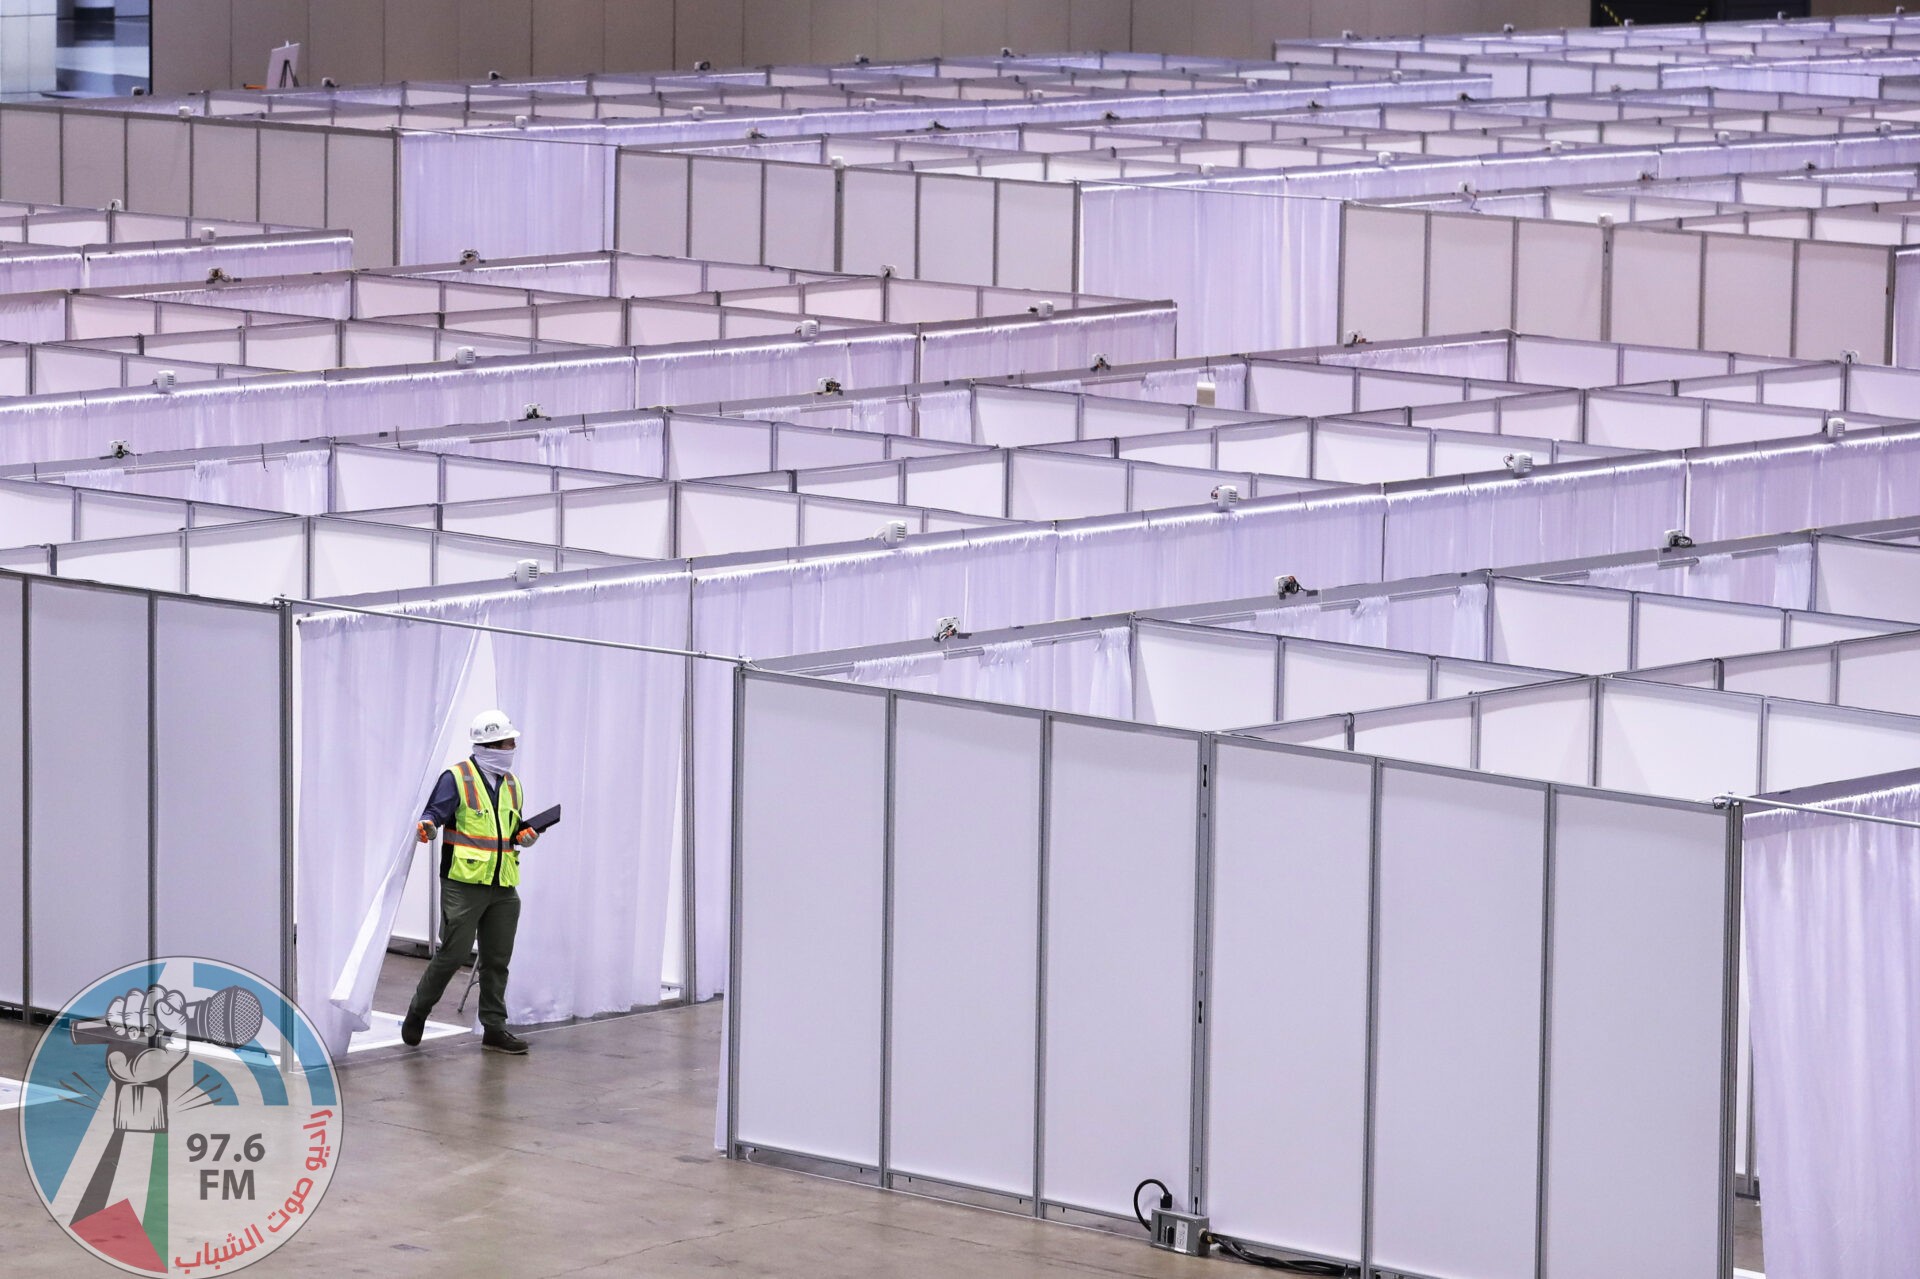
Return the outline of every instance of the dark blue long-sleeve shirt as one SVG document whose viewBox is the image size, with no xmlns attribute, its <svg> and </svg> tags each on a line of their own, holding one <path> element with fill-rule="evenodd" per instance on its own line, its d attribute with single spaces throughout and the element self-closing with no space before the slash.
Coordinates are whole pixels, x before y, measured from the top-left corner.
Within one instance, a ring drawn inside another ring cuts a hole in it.
<svg viewBox="0 0 1920 1279">
<path fill-rule="evenodd" d="M 434 822 L 436 826 L 444 827 L 451 824 L 457 810 L 459 800 L 458 787 L 453 771 L 449 769 L 442 773 L 421 815 L 422 819 Z M 496 788 L 483 772 L 481 781 L 488 786 L 489 794 L 495 794 Z"/>
</svg>

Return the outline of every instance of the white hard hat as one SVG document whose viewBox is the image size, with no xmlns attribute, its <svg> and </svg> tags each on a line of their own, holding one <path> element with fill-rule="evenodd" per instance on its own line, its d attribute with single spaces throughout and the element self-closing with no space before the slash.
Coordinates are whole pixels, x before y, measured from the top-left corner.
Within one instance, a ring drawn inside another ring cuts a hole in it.
<svg viewBox="0 0 1920 1279">
<path fill-rule="evenodd" d="M 482 744 L 518 737 L 518 731 L 503 710 L 491 709 L 480 713 L 472 722 L 469 734 L 471 743 Z"/>
</svg>

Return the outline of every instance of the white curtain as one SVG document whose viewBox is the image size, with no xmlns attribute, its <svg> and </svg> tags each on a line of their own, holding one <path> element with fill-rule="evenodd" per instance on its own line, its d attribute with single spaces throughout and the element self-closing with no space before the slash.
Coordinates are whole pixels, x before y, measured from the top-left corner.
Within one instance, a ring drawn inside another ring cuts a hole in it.
<svg viewBox="0 0 1920 1279">
<path fill-rule="evenodd" d="M 981 323 L 974 327 L 930 326 L 922 339 L 917 381 L 931 382 L 1043 372 L 1069 368 L 1090 368 L 1098 356 L 1114 366 L 1173 358 L 1175 351 L 1176 314 L 1169 309 L 1115 315 L 1062 316 L 1039 323 Z"/>
<path fill-rule="evenodd" d="M 352 1031 L 366 1028 L 374 988 L 415 849 L 412 828 L 438 774 L 456 693 L 473 651 L 474 632 L 361 614 L 319 616 L 300 623 L 300 810 L 295 902 L 298 998 L 333 1053 L 345 1052 Z"/>
<path fill-rule="evenodd" d="M 1771 1279 L 1893 1279 L 1912 1275 L 1920 1252 L 1920 831 L 1828 815 L 1756 810 L 1745 818 L 1744 889 L 1759 1170 L 1764 1192 L 1766 1270 Z M 1903 774 L 1900 785 L 1819 803 L 1824 808 L 1911 820 L 1920 818 L 1920 786 Z"/>
<path fill-rule="evenodd" d="M 1920 489 L 1920 438 L 1859 435 L 1832 442 L 1761 447 L 1735 455 L 1700 459 L 1692 462 L 1687 529 L 1698 541 L 1727 539 L 1795 529 L 1824 527 L 1913 514 L 1913 494 Z"/>
<path fill-rule="evenodd" d="M 564 820 L 522 857 L 522 913 L 508 995 L 510 1020 L 534 1024 L 658 1003 L 672 899 L 687 658 L 498 634 L 491 637 L 496 669 L 495 699 L 523 731 L 515 767 L 534 812 L 561 803 Z M 537 604 L 526 594 L 490 599 L 479 612 L 487 625 L 662 647 L 684 647 L 688 608 L 686 579 L 676 574 L 616 588 L 575 587 Z"/>
<path fill-rule="evenodd" d="M 1082 290 L 1108 296 L 1176 300 L 1180 311 L 1179 355 L 1198 355 L 1316 345 L 1336 341 L 1337 280 L 1340 256 L 1340 202 L 1281 194 L 1277 179 L 1265 177 L 1217 182 L 1204 187 L 1164 185 L 1116 186 L 1084 184 L 1081 196 Z"/>
<path fill-rule="evenodd" d="M 1810 607 L 1813 557 L 1811 543 L 1802 541 L 1761 553 L 1703 555 L 1686 567 L 1665 568 L 1653 560 L 1593 569 L 1580 584 L 1798 609 Z"/>
<path fill-rule="evenodd" d="M 1667 531 L 1681 526 L 1686 480 L 1685 463 L 1669 461 L 1584 471 L 1571 475 L 1537 475 L 1447 486 L 1390 496 L 1386 524 L 1385 580 L 1653 548 L 1661 544 Z"/>
<path fill-rule="evenodd" d="M 98 288 L 164 283 L 205 278 L 216 267 L 237 279 L 266 276 L 297 275 L 346 270 L 352 266 L 352 237 L 344 233 L 301 232 L 284 234 L 136 249 L 121 245 L 85 255 L 85 288 Z"/>
<path fill-rule="evenodd" d="M 536 139 L 469 134 L 407 133 L 400 138 L 400 263 L 454 262 L 468 248 L 487 258 L 508 258 L 612 249 L 612 147 L 550 131 Z"/>
<path fill-rule="evenodd" d="M 671 348 L 665 352 L 644 351 L 637 357 L 638 396 L 632 403 L 642 405 L 688 405 L 813 393 L 824 379 L 832 379 L 845 388 L 898 386 L 913 382 L 918 338 L 910 332 L 882 332 L 864 336 L 730 341 L 715 347 Z"/>
</svg>

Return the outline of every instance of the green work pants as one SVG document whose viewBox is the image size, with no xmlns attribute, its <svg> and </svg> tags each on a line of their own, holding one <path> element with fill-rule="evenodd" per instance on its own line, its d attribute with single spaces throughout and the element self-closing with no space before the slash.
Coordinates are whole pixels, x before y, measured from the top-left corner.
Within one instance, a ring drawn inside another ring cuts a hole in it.
<svg viewBox="0 0 1920 1279">
<path fill-rule="evenodd" d="M 419 982 L 409 1010 L 424 1017 L 429 1014 L 456 972 L 466 962 L 478 938 L 479 1019 L 484 1026 L 501 1027 L 507 1023 L 505 994 L 521 903 L 516 888 L 469 884 L 443 878 L 440 882 L 441 904 L 440 945 Z"/>
</svg>

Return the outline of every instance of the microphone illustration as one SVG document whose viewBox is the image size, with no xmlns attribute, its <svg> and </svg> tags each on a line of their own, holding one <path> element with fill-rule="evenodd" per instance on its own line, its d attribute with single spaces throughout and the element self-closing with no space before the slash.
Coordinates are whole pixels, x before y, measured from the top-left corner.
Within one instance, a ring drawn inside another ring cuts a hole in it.
<svg viewBox="0 0 1920 1279">
<path fill-rule="evenodd" d="M 235 1049 L 257 1037 L 263 1023 L 263 1010 L 260 1000 L 251 990 L 238 986 L 228 986 L 186 1006 L 186 1036 L 191 1039 Z M 71 1040 L 75 1045 L 102 1044 L 110 1046 L 129 1043 L 128 1037 L 115 1032 L 104 1018 L 72 1022 L 69 1027 Z"/>
</svg>

